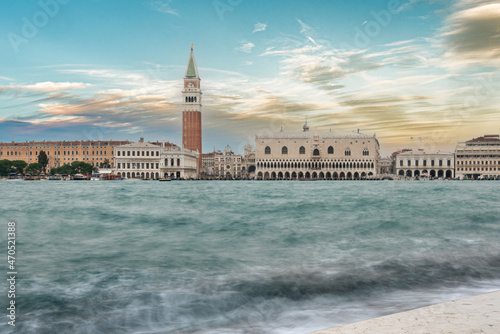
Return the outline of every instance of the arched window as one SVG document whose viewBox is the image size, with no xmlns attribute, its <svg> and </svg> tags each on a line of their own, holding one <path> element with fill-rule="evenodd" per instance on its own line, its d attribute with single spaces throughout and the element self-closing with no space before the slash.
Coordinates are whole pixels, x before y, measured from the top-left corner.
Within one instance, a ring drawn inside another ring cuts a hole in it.
<svg viewBox="0 0 500 334">
<path fill-rule="evenodd" d="M 369 156 L 369 152 L 368 148 L 364 148 L 363 152 L 363 156 Z"/>
<path fill-rule="evenodd" d="M 185 100 L 186 104 L 188 101 L 188 97 L 186 97 Z"/>
<path fill-rule="evenodd" d="M 350 148 L 347 148 L 345 151 L 345 156 L 350 156 L 351 155 L 351 151 Z"/>
<path fill-rule="evenodd" d="M 271 148 L 268 146 L 266 146 L 265 150 L 265 154 L 271 154 Z"/>
<path fill-rule="evenodd" d="M 194 101 L 196 104 L 197 100 L 197 97 L 194 97 Z"/>
<path fill-rule="evenodd" d="M 319 150 L 317 149 L 316 148 L 313 152 L 313 156 L 319 156 L 320 154 Z"/>
<path fill-rule="evenodd" d="M 299 154 L 305 154 L 305 147 L 301 146 L 299 149 Z"/>
<path fill-rule="evenodd" d="M 283 146 L 282 149 L 282 154 L 288 154 L 288 150 L 286 146 Z"/>
<path fill-rule="evenodd" d="M 334 148 L 331 146 L 329 146 L 328 149 L 328 154 L 334 154 Z"/>
</svg>

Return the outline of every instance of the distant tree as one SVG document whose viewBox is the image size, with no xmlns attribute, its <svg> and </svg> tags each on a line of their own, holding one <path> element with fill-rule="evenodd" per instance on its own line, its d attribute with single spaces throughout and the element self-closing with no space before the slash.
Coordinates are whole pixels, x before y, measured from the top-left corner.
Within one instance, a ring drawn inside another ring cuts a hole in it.
<svg viewBox="0 0 500 334">
<path fill-rule="evenodd" d="M 28 164 L 24 161 L 20 160 L 13 160 L 15 161 L 11 161 L 12 167 L 15 168 L 16 172 L 19 174 L 23 174 L 24 169 L 26 168 Z"/>
<path fill-rule="evenodd" d="M 72 175 L 76 173 L 71 165 L 65 164 L 59 167 L 52 168 L 50 172 L 51 174 L 52 175 L 57 174 L 61 174 Z"/>
<path fill-rule="evenodd" d="M 38 159 L 38 164 L 39 162 L 42 166 L 42 169 L 44 173 L 46 172 L 46 168 L 49 162 L 49 159 L 46 153 L 43 150 L 39 152 Z"/>
<path fill-rule="evenodd" d="M 76 161 L 72 163 L 71 166 L 74 170 L 74 173 L 89 174 L 90 174 L 97 169 L 97 168 L 87 163 L 79 161 Z"/>
<path fill-rule="evenodd" d="M 14 171 L 12 167 L 12 161 L 8 160 L 0 160 L 0 175 L 2 176 L 6 176 L 10 174 L 10 173 Z"/>
<path fill-rule="evenodd" d="M 39 175 L 41 172 L 43 168 L 41 164 L 39 163 L 32 163 L 28 165 L 25 170 L 26 174 L 37 175 Z"/>
</svg>

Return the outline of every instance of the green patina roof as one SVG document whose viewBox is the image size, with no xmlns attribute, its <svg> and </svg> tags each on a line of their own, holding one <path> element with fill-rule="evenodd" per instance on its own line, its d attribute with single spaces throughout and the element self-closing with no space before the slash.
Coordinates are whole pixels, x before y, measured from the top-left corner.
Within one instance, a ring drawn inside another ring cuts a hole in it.
<svg viewBox="0 0 500 334">
<path fill-rule="evenodd" d="M 193 49 L 191 46 L 191 52 L 189 57 L 188 66 L 186 72 L 185 77 L 199 77 L 198 73 L 195 59 Z"/>
<path fill-rule="evenodd" d="M 196 71 L 194 62 L 192 54 L 191 55 L 189 61 L 187 70 L 186 75 L 188 77 L 196 77 Z"/>
</svg>

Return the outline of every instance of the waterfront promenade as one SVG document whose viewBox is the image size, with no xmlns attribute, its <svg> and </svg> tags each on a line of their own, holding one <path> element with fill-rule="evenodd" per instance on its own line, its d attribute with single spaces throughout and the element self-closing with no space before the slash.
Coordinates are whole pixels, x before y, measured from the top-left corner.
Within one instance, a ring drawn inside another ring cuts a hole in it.
<svg viewBox="0 0 500 334">
<path fill-rule="evenodd" d="M 454 334 L 473 334 L 477 333 L 494 334 L 500 333 L 500 290 L 494 292 L 434 305 L 363 321 L 347 325 L 332 328 L 315 332 L 310 334 L 360 334 L 373 333 L 396 334 L 423 334 L 427 333 Z"/>
</svg>

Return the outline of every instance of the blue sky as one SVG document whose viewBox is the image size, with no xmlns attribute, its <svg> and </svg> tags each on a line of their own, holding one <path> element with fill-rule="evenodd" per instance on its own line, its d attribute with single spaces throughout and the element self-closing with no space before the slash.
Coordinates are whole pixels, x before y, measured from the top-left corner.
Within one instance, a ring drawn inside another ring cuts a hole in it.
<svg viewBox="0 0 500 334">
<path fill-rule="evenodd" d="M 16 1 L 6 0 L 0 7 L 0 141 L 79 139 L 137 139 L 143 130 L 146 140 L 167 140 L 179 144 L 181 136 L 181 87 L 191 43 L 193 43 L 203 89 L 203 143 L 204 152 L 230 144 L 237 153 L 258 134 L 279 131 L 282 125 L 286 131 L 299 131 L 306 115 L 313 129 L 343 133 L 359 129 L 365 133 L 378 135 L 383 155 L 399 148 L 418 146 L 418 142 L 409 138 L 422 136 L 425 147 L 430 150 L 453 150 L 456 142 L 485 134 L 499 133 L 500 118 L 499 114 L 500 4 L 487 0 L 395 0 L 269 1 L 231 0 L 201 1 L 159 0 L 137 1 L 94 0 L 88 1 L 66 0 Z"/>
</svg>

